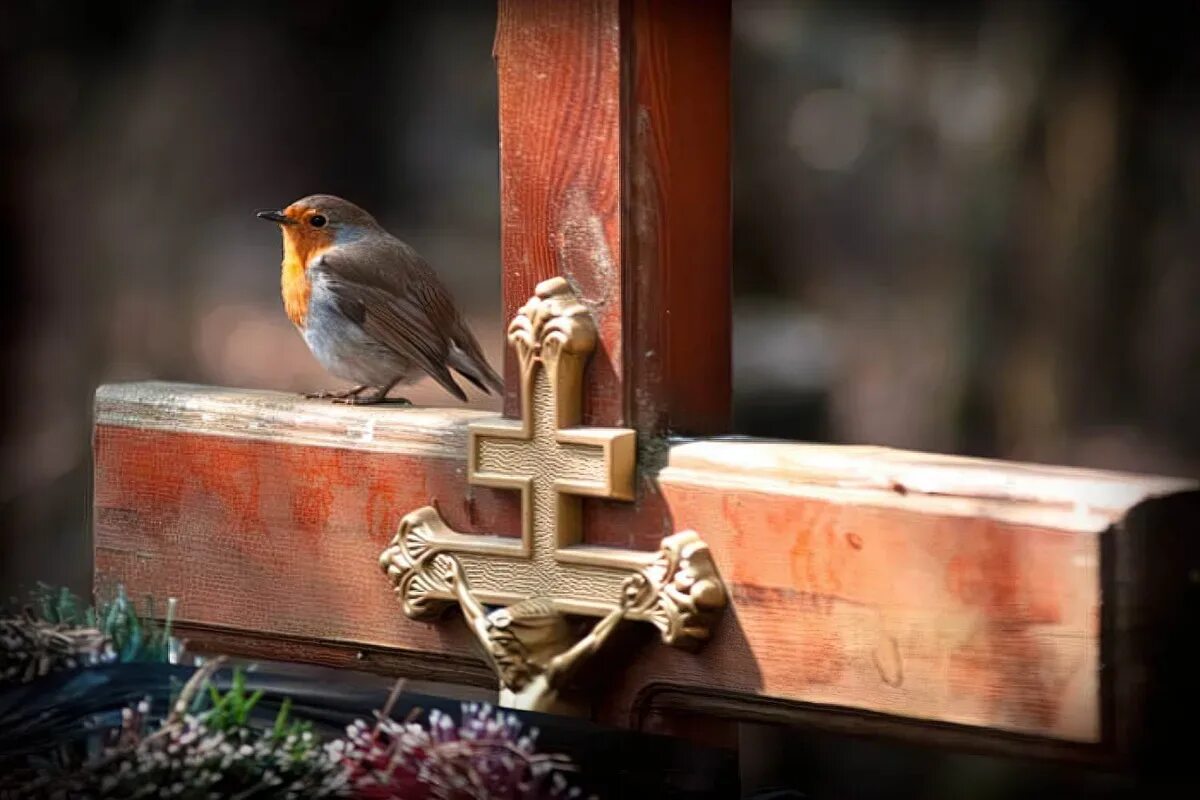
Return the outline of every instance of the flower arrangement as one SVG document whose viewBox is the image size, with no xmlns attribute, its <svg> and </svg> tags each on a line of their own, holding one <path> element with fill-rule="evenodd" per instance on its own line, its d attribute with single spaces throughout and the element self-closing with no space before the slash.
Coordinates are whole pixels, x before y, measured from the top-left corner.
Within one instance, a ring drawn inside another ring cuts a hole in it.
<svg viewBox="0 0 1200 800">
<path fill-rule="evenodd" d="M 220 797 L 326 798 L 347 795 L 343 769 L 328 756 L 306 724 L 290 719 L 290 704 L 285 702 L 271 727 L 263 730 L 249 725 L 249 715 L 262 694 L 246 694 L 244 671 L 235 670 L 231 688 L 223 694 L 207 682 L 224 660 L 216 659 L 198 670 L 184 687 L 167 717 L 156 724 L 150 713 L 151 703 L 145 699 L 123 710 L 119 729 L 109 732 L 109 740 L 96 756 L 66 770 L 44 770 L 12 791 L 12 797 L 156 798 L 167 797 L 196 800 Z M 204 711 L 193 711 L 206 697 L 209 701 Z"/>
<path fill-rule="evenodd" d="M 564 800 L 582 795 L 565 777 L 574 767 L 569 757 L 536 752 L 537 730 L 525 731 L 518 717 L 483 704 L 464 704 L 459 721 L 435 709 L 422 719 L 418 711 L 399 721 L 390 716 L 404 684 L 399 682 L 373 722 L 356 721 L 340 736 L 322 742 L 309 723 L 293 719 L 291 700 L 284 699 L 271 725 L 255 725 L 252 714 L 262 697 L 262 691 L 248 692 L 245 671 L 236 668 L 227 691 L 217 690 L 211 679 L 226 660 L 218 657 L 199 667 L 170 703 L 167 715 L 153 715 L 150 699 L 142 699 L 123 709 L 119 724 L 93 734 L 88 755 L 29 758 L 0 778 L 0 798 L 131 798 L 169 797 L 198 800 L 216 797 L 267 798 L 353 798 L 421 800 Z M 140 617 L 122 591 L 98 609 L 86 609 L 69 593 L 45 591 L 21 615 L 0 619 L 0 700 L 6 683 L 15 688 L 56 671 L 116 661 L 169 661 L 179 648 L 170 631 L 175 606 L 171 602 L 164 625 L 153 624 L 152 608 Z"/>
</svg>

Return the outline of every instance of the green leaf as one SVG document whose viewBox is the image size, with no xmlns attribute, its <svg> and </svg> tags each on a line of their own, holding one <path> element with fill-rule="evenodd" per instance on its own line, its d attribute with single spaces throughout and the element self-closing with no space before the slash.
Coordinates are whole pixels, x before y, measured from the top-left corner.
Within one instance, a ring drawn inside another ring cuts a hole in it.
<svg viewBox="0 0 1200 800">
<path fill-rule="evenodd" d="M 51 586 L 42 582 L 38 582 L 37 587 L 34 591 L 34 598 L 38 605 L 41 617 L 48 622 L 56 623 L 55 612 L 52 601 L 53 591 Z"/>
<path fill-rule="evenodd" d="M 260 689 L 248 697 L 239 710 L 237 720 L 238 724 L 242 725 L 246 724 L 251 711 L 261 698 L 264 690 Z"/>
<path fill-rule="evenodd" d="M 58 622 L 66 624 L 75 624 L 77 610 L 74 596 L 67 587 L 62 587 L 59 591 L 55 610 Z"/>
<path fill-rule="evenodd" d="M 114 641 L 114 646 L 120 646 L 117 640 L 119 636 L 119 627 L 122 621 L 122 605 L 121 601 L 124 596 L 124 591 L 123 587 L 118 587 L 118 592 L 117 597 L 107 606 L 102 633 Z"/>
<path fill-rule="evenodd" d="M 278 741 L 284 738 L 286 734 L 288 718 L 292 707 L 292 701 L 290 697 L 285 697 L 281 705 L 273 726 L 273 738 Z"/>
<path fill-rule="evenodd" d="M 125 638 L 120 651 L 120 661 L 126 663 L 138 660 L 142 648 L 143 634 L 141 622 L 137 616 L 127 605 L 124 618 L 125 632 Z"/>
</svg>

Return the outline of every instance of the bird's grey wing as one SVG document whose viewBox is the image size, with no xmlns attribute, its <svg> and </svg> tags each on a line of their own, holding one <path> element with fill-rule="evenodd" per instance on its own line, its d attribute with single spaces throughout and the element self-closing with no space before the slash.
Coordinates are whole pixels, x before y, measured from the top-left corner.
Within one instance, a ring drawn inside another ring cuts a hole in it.
<svg viewBox="0 0 1200 800">
<path fill-rule="evenodd" d="M 503 393 L 503 383 L 486 359 L 477 340 L 463 320 L 447 294 L 440 285 L 424 282 L 414 289 L 422 306 L 433 310 L 434 315 L 449 333 L 449 346 L 448 362 L 450 366 L 485 393 Z"/>
<path fill-rule="evenodd" d="M 339 260 L 326 253 L 312 266 L 322 274 L 342 314 L 357 324 L 371 337 L 421 368 L 450 393 L 464 402 L 467 396 L 454 380 L 447 366 L 450 348 L 448 339 L 419 301 L 376 285 L 355 282 L 347 271 L 339 269 Z"/>
<path fill-rule="evenodd" d="M 434 331 L 438 332 L 447 349 L 439 363 L 446 363 L 484 392 L 503 392 L 503 383 L 486 359 L 478 342 L 461 317 L 448 291 L 428 263 L 410 246 L 398 239 L 389 236 L 372 242 L 353 246 L 353 257 L 339 257 L 331 264 L 341 277 L 357 285 L 375 287 L 389 296 L 408 298 L 424 312 L 423 317 Z"/>
</svg>

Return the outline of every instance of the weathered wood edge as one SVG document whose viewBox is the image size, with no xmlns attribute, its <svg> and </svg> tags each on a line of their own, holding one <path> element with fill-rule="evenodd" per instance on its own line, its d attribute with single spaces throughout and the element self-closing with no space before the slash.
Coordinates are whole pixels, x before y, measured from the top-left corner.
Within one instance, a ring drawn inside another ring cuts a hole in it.
<svg viewBox="0 0 1200 800">
<path fill-rule="evenodd" d="M 385 675 L 412 676 L 428 682 L 454 684 L 495 690 L 496 678 L 490 666 L 480 657 L 471 658 L 385 647 L 357 642 L 326 640 L 273 633 L 267 641 L 255 632 L 190 622 L 175 624 L 175 634 L 186 642 L 187 651 L 196 655 L 235 654 L 241 658 L 301 662 L 341 669 L 349 669 Z"/>
<path fill-rule="evenodd" d="M 933 504 L 945 513 L 992 514 L 1006 508 L 1038 516 L 1037 522 L 1072 530 L 1104 530 L 1143 500 L 1200 489 L 1195 480 L 942 455 L 869 446 L 815 444 L 742 438 L 695 440 L 670 444 L 667 466 L 658 473 L 659 481 L 743 489 L 893 505 Z M 95 424 L 352 449 L 466 459 L 468 423 L 496 418 L 496 414 L 468 409 L 339 405 L 280 392 L 210 387 L 182 383 L 144 382 L 103 385 L 96 391 Z"/>
<path fill-rule="evenodd" d="M 427 408 L 379 405 L 367 408 L 335 404 L 327 400 L 308 400 L 293 394 L 270 391 L 222 388 L 180 383 L 144 382 L 102 385 L 95 394 L 95 425 L 232 437 L 307 445 L 465 459 L 468 423 L 478 420 L 497 418 L 496 414 L 468 409 Z"/>
<path fill-rule="evenodd" d="M 739 489 L 910 509 L 957 516 L 981 516 L 1016 523 L 1042 525 L 1069 531 L 1101 533 L 1142 501 L 1196 490 L 1200 484 L 1192 480 L 932 454 L 881 447 L 813 444 L 747 439 L 717 439 L 685 442 L 671 447 L 667 465 L 658 475 L 659 482 L 713 488 Z"/>
</svg>

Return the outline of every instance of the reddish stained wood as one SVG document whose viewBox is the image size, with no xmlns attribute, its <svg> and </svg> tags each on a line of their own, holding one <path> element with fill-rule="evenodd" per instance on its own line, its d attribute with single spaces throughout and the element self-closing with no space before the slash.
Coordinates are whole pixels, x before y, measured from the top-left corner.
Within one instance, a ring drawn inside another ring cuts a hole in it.
<svg viewBox="0 0 1200 800">
<path fill-rule="evenodd" d="M 632 714 L 650 685 L 685 687 L 686 692 L 742 693 L 1089 742 L 1098 740 L 1100 731 L 1099 538 L 1081 532 L 945 513 L 921 500 L 902 506 L 847 502 L 836 496 L 806 496 L 663 480 L 664 491 L 678 527 L 703 531 L 733 592 L 734 609 L 702 656 L 653 647 L 621 674 L 610 710 L 614 715 Z"/>
<path fill-rule="evenodd" d="M 432 653 L 413 653 L 355 643 L 277 635 L 266 638 L 260 632 L 178 622 L 173 629 L 176 636 L 185 641 L 188 653 L 208 656 L 236 654 L 243 659 L 305 663 L 334 668 L 389 675 L 420 676 L 418 682 L 433 682 L 435 693 L 479 701 L 494 701 L 496 680 L 491 667 L 476 653 L 440 656 Z M 411 683 L 412 691 L 423 692 L 427 691 Z"/>
<path fill-rule="evenodd" d="M 557 0 L 501 0 L 494 51 L 499 79 L 501 246 L 505 319 L 511 319 L 541 281 L 560 274 L 571 280 L 596 317 L 601 343 L 590 365 L 585 424 L 619 424 L 625 420 L 622 339 L 623 322 L 620 157 L 621 117 L 620 0 L 586 0 L 564 3 Z M 506 413 L 518 415 L 516 368 L 511 350 L 506 355 Z"/>
<path fill-rule="evenodd" d="M 641 431 L 698 435 L 727 433 L 731 417 L 730 48 L 730 4 L 728 0 L 632 0 L 626 25 L 631 31 L 632 84 L 626 109 L 626 269 L 631 321 L 626 325 L 634 425 Z"/>
<path fill-rule="evenodd" d="M 707 649 L 696 655 L 649 644 L 608 679 L 596 703 L 609 722 L 659 725 L 664 717 L 658 698 L 718 698 L 722 714 L 755 716 L 754 701 L 771 703 L 777 717 L 813 707 L 841 708 L 1086 743 L 1102 740 L 1106 672 L 1101 669 L 1102 534 L 1146 498 L 1186 490 L 1188 482 L 899 453 L 889 450 L 743 442 L 701 442 L 672 448 L 671 465 L 659 475 L 671 529 L 696 528 L 710 543 L 734 602 Z M 475 646 L 456 619 L 432 626 L 404 619 L 376 562 L 404 512 L 463 491 L 461 433 L 472 412 L 439 412 L 441 421 L 422 420 L 423 411 L 387 410 L 376 419 L 391 432 L 386 442 L 362 440 L 359 421 L 379 409 L 338 410 L 342 434 L 331 419 L 288 442 L 286 424 L 309 425 L 311 403 L 263 400 L 226 418 L 205 409 L 200 392 L 153 404 L 146 429 L 133 427 L 137 402 L 111 400 L 137 391 L 106 389 L 96 432 L 95 537 L 98 584 L 126 583 L 134 594 L 179 595 L 184 624 L 240 632 L 248 654 L 260 654 L 279 636 L 292 656 L 326 662 L 351 648 L 398 652 L 397 659 L 374 659 L 377 670 L 409 670 L 427 660 L 444 673 L 447 659 L 473 659 Z M 472 489 L 469 506 L 442 502 L 451 524 L 470 531 L 516 531 L 511 509 L 490 492 Z M 271 424 L 252 424 L 254 408 Z M 196 433 L 203 426 L 227 435 Z"/>
<path fill-rule="evenodd" d="M 435 652 L 472 653 L 458 626 L 412 625 L 403 619 L 377 565 L 379 554 L 391 539 L 403 514 L 436 500 L 449 521 L 464 531 L 519 531 L 514 504 L 496 501 L 504 495 L 478 487 L 464 493 L 465 464 L 459 460 L 188 433 L 98 425 L 95 434 L 95 571 L 99 588 L 124 582 L 135 595 L 178 596 L 186 608 L 181 621 L 273 634 L 369 644 L 382 643 Z"/>
<path fill-rule="evenodd" d="M 730 418 L 729 194 L 729 0 L 681 3 L 664 0 L 558 2 L 554 0 L 501 0 L 495 50 L 499 78 L 503 281 L 506 319 L 512 317 L 541 280 L 561 274 L 572 280 L 597 319 L 601 344 L 589 368 L 585 423 L 595 425 L 633 424 L 649 436 L 670 430 L 697 435 L 727 431 Z M 515 360 L 508 353 L 506 413 L 517 414 Z M 613 527 L 628 528 L 632 516 Z"/>
<path fill-rule="evenodd" d="M 541 280 L 561 274 L 573 281 L 597 319 L 601 343 L 588 368 L 585 425 L 635 425 L 643 437 L 643 463 L 654 455 L 656 438 L 665 433 L 708 434 L 727 432 L 730 423 L 731 381 L 729 146 L 729 57 L 730 11 L 728 0 L 682 3 L 665 0 L 558 2 L 554 0 L 502 0 L 495 49 L 499 77 L 503 280 L 506 319 L 512 317 Z M 671 531 L 669 516 L 651 478 L 641 480 L 635 504 L 584 500 L 585 538 L 590 543 L 649 549 Z M 506 414 L 517 414 L 515 358 L 506 353 Z"/>
</svg>

